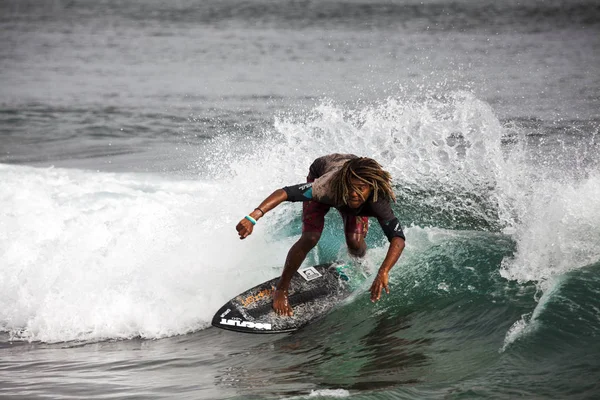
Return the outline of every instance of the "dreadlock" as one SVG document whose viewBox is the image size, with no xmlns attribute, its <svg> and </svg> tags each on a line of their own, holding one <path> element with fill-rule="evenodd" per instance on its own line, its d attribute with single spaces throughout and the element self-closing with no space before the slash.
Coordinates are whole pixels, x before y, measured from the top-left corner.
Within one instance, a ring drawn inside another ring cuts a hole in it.
<svg viewBox="0 0 600 400">
<path fill-rule="evenodd" d="M 337 173 L 335 178 L 332 181 L 333 189 L 333 193 L 335 204 L 347 204 L 349 195 L 352 191 L 361 192 L 351 183 L 351 179 L 354 178 L 370 185 L 373 190 L 373 201 L 377 201 L 380 196 L 391 200 L 396 201 L 395 195 L 391 186 L 391 175 L 386 171 L 382 169 L 381 165 L 371 158 L 363 157 L 359 157 L 348 160 Z"/>
</svg>

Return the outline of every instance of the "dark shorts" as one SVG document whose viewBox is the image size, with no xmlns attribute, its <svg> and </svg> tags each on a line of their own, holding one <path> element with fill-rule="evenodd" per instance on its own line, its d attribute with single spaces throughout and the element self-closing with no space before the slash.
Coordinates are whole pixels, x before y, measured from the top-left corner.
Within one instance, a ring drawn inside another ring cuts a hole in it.
<svg viewBox="0 0 600 400">
<path fill-rule="evenodd" d="M 324 228 L 324 219 L 331 206 L 314 201 L 307 201 L 303 203 L 303 211 L 302 220 L 303 224 L 302 228 L 302 232 L 310 232 L 321 233 Z M 368 217 L 364 216 L 357 216 L 346 213 L 340 212 L 344 226 L 344 232 L 347 234 L 352 234 L 356 233 L 361 234 L 366 237 L 368 230 Z M 312 182 L 313 180 L 309 178 L 307 181 Z"/>
</svg>

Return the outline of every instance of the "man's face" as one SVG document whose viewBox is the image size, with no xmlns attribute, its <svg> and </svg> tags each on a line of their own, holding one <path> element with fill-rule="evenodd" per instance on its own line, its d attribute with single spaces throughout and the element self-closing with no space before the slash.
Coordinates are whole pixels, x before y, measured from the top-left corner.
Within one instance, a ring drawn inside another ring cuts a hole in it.
<svg viewBox="0 0 600 400">
<path fill-rule="evenodd" d="M 355 190 L 351 190 L 349 194 L 347 203 L 349 207 L 355 209 L 360 207 L 366 200 L 370 196 L 372 189 L 370 185 L 355 178 L 350 178 L 351 185 L 357 189 Z"/>
</svg>

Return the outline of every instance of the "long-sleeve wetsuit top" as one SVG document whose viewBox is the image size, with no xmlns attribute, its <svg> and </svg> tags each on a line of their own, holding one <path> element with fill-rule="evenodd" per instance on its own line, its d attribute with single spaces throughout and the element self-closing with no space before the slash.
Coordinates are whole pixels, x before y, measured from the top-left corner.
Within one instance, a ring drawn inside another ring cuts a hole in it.
<svg viewBox="0 0 600 400">
<path fill-rule="evenodd" d="M 333 201 L 331 181 L 337 171 L 339 171 L 345 162 L 358 156 L 350 154 L 331 154 L 316 159 L 310 166 L 308 178 L 309 182 L 285 187 L 283 189 L 287 194 L 287 201 L 295 202 L 302 201 L 315 201 L 332 206 L 341 212 L 352 215 L 361 216 L 376 217 L 383 231 L 389 240 L 395 237 L 405 238 L 401 225 L 392 210 L 389 199 L 378 196 L 378 201 L 373 201 L 373 192 L 369 197 L 366 202 L 358 208 L 353 209 L 345 205 L 336 205 Z"/>
</svg>

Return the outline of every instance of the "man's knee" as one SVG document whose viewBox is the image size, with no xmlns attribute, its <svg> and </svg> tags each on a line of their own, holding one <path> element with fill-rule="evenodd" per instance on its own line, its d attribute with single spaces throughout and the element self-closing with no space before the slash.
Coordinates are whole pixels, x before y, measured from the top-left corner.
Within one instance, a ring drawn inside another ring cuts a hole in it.
<svg viewBox="0 0 600 400">
<path fill-rule="evenodd" d="M 303 232 L 299 240 L 299 244 L 305 249 L 309 250 L 316 246 L 320 238 L 321 234 L 320 232 Z"/>
<path fill-rule="evenodd" d="M 358 256 L 363 256 L 366 252 L 366 244 L 363 235 L 357 234 L 346 234 L 346 241 L 348 248 L 349 252 L 353 255 Z"/>
</svg>

